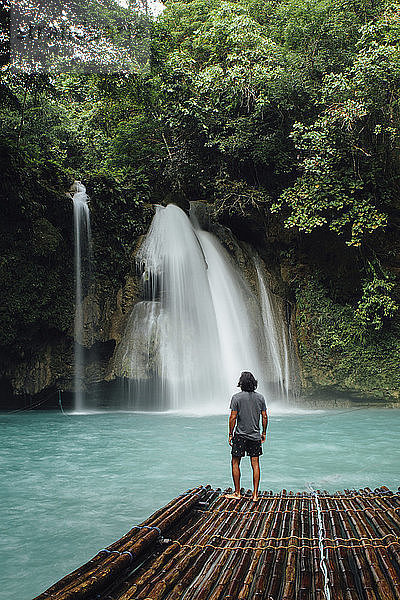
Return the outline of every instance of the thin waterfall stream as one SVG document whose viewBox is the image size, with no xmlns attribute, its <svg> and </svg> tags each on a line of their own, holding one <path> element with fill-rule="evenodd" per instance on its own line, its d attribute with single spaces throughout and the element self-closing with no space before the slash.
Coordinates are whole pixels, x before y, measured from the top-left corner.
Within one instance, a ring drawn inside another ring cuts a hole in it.
<svg viewBox="0 0 400 600">
<path fill-rule="evenodd" d="M 83 290 L 88 281 L 90 275 L 91 241 L 90 213 L 88 203 L 88 199 L 85 186 L 76 180 L 72 186 L 73 200 L 74 230 L 74 255 L 75 277 L 75 304 L 74 327 L 74 387 L 75 411 L 84 410 L 84 322 L 83 299 Z"/>
<path fill-rule="evenodd" d="M 265 274 L 260 257 L 256 255 L 253 258 L 256 269 L 260 295 L 261 311 L 264 328 L 265 338 L 267 346 L 266 352 L 270 359 L 270 367 L 273 371 L 273 380 L 278 386 L 278 393 L 281 397 L 288 398 L 294 390 L 295 386 L 296 370 L 294 362 L 294 354 L 291 344 L 289 328 L 285 325 L 285 320 L 275 299 L 267 284 Z"/>
<path fill-rule="evenodd" d="M 203 230 L 175 205 L 171 204 L 166 207 L 158 206 L 149 231 L 135 258 L 142 273 L 143 299 L 135 305 L 129 318 L 124 335 L 115 354 L 115 374 L 124 378 L 127 408 L 145 410 L 184 410 L 198 412 L 220 412 L 225 410 L 230 396 L 236 389 L 237 379 L 243 369 L 253 371 L 259 381 L 259 386 L 271 400 L 280 401 L 288 397 L 293 376 L 288 372 L 290 368 L 288 338 L 282 314 L 272 300 L 267 301 L 267 285 L 259 259 L 248 253 L 249 269 L 253 271 L 259 287 L 257 293 L 215 235 Z"/>
</svg>

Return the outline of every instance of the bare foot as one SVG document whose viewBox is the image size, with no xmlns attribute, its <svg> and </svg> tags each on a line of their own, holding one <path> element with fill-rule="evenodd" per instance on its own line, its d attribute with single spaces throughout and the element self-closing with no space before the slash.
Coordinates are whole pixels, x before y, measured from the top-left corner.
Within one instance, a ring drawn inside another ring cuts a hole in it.
<svg viewBox="0 0 400 600">
<path fill-rule="evenodd" d="M 259 501 L 259 497 L 258 496 L 254 496 L 253 494 L 252 500 L 253 502 L 257 502 Z"/>
<path fill-rule="evenodd" d="M 225 494 L 224 497 L 228 499 L 239 499 L 241 498 L 240 493 L 231 493 L 229 494 Z"/>
</svg>

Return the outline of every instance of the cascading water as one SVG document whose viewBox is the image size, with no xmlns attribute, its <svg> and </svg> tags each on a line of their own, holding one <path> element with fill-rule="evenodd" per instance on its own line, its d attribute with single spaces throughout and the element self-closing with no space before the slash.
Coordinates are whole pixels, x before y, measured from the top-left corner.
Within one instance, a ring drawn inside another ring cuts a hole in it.
<svg viewBox="0 0 400 600">
<path fill-rule="evenodd" d="M 83 388 L 84 378 L 84 335 L 83 302 L 83 283 L 87 283 L 90 274 L 91 242 L 90 216 L 88 203 L 88 199 L 85 186 L 76 181 L 71 188 L 73 195 L 74 227 L 74 255 L 75 277 L 75 307 L 74 330 L 74 386 L 75 410 L 78 411 L 84 409 L 84 392 Z"/>
<path fill-rule="evenodd" d="M 149 298 L 136 305 L 131 316 L 131 330 L 127 332 L 119 354 L 122 358 L 123 371 L 133 383 L 137 395 L 150 388 L 154 395 L 152 405 L 157 407 L 182 408 L 181 406 L 214 405 L 223 392 L 223 385 L 220 374 L 220 349 L 216 318 L 207 277 L 207 263 L 198 239 L 193 228 L 184 212 L 174 205 L 170 205 L 166 208 L 158 207 L 148 234 L 137 256 L 137 260 L 144 270 L 143 279 L 145 295 Z M 148 399 L 144 398 L 144 406 L 148 406 Z"/>
<path fill-rule="evenodd" d="M 149 231 L 137 255 L 137 261 L 143 273 L 142 278 L 144 299 L 135 305 L 128 321 L 125 333 L 115 355 L 115 373 L 126 378 L 131 407 L 137 409 L 183 409 L 196 411 L 220 412 L 225 410 L 231 394 L 237 391 L 236 384 L 241 371 L 250 370 L 258 377 L 260 390 L 278 389 L 284 380 L 283 354 L 273 353 L 269 330 L 270 324 L 264 317 L 264 313 L 273 318 L 273 309 L 260 308 L 260 301 L 227 252 L 215 236 L 192 225 L 185 212 L 170 203 L 166 208 L 159 206 Z M 261 300 L 267 288 L 259 266 L 257 270 Z M 250 255 L 249 263 L 255 272 Z M 285 346 L 285 339 L 279 343 Z M 273 366 L 277 360 L 280 366 Z"/>
<path fill-rule="evenodd" d="M 199 239 L 208 265 L 207 276 L 217 323 L 219 342 L 222 353 L 219 357 L 220 365 L 220 377 L 224 378 L 224 388 L 229 391 L 237 382 L 238 377 L 243 370 L 248 370 L 255 373 L 262 379 L 262 364 L 258 350 L 259 346 L 258 339 L 262 324 L 251 309 L 251 291 L 239 272 L 234 266 L 229 256 L 216 237 L 205 231 L 198 230 L 197 235 Z"/>
<path fill-rule="evenodd" d="M 289 332 L 282 315 L 279 316 L 279 308 L 266 282 L 265 275 L 259 256 L 255 255 L 253 259 L 256 269 L 260 295 L 261 307 L 261 312 L 263 321 L 266 344 L 266 351 L 270 359 L 272 370 L 272 386 L 276 385 L 278 394 L 282 397 L 288 398 L 290 394 L 294 392 L 296 385 L 296 370 L 294 365 L 293 354 L 289 337 Z"/>
</svg>

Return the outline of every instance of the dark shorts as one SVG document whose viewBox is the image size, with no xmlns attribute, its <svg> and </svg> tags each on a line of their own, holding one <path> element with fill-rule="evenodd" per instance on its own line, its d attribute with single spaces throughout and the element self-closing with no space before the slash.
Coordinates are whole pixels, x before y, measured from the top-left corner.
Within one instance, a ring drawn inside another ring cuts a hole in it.
<svg viewBox="0 0 400 600">
<path fill-rule="evenodd" d="M 248 456 L 253 457 L 262 455 L 262 447 L 261 440 L 252 440 L 239 435 L 235 434 L 232 441 L 232 448 L 231 452 L 232 456 L 237 457 L 244 457 L 246 452 Z"/>
</svg>

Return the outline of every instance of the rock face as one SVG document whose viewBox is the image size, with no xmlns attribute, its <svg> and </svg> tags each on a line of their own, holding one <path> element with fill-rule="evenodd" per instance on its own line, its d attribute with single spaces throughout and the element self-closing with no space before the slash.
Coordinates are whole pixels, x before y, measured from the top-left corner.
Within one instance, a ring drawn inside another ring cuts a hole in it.
<svg viewBox="0 0 400 600">
<path fill-rule="evenodd" d="M 302 398 L 306 403 L 317 406 L 328 404 L 339 405 L 363 402 L 370 403 L 377 403 L 381 405 L 400 406 L 400 396 L 398 376 L 395 370 L 389 374 L 373 372 L 368 373 L 359 368 L 345 370 L 334 361 L 318 364 L 318 357 L 314 364 L 310 364 L 307 359 L 301 362 L 302 382 Z M 380 360 L 375 355 L 374 360 Z"/>
<path fill-rule="evenodd" d="M 372 402 L 397 404 L 399 401 L 400 375 L 398 367 L 400 363 L 400 349 L 397 332 L 395 328 L 370 333 L 364 338 L 357 335 L 358 331 L 354 318 L 354 310 L 348 305 L 340 305 L 333 302 L 320 282 L 310 277 L 297 291 L 296 321 L 297 343 L 300 359 L 302 379 L 302 393 L 309 401 L 314 402 L 319 398 L 326 402 L 335 399 L 353 399 L 356 403 L 362 399 Z"/>
<path fill-rule="evenodd" d="M 4 377 L 10 381 L 13 390 L 15 394 L 34 395 L 51 386 L 57 381 L 64 386 L 68 387 L 70 384 L 68 373 L 72 368 L 72 358 L 73 346 L 71 338 L 61 337 L 52 340 L 34 350 L 27 359 L 19 362 L 12 368 L 4 372 Z"/>
</svg>

